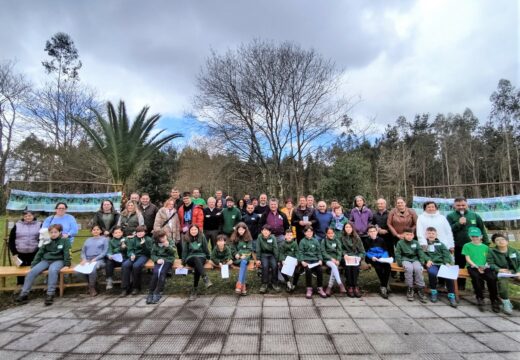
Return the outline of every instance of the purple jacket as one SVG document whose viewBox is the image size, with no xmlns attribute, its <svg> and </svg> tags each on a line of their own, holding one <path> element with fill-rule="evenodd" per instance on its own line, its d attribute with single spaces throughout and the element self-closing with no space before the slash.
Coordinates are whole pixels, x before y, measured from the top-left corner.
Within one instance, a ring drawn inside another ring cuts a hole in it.
<svg viewBox="0 0 520 360">
<path fill-rule="evenodd" d="M 358 235 L 366 235 L 368 226 L 371 224 L 373 215 L 370 209 L 363 205 L 361 212 L 356 206 L 351 211 L 350 216 L 350 220 L 354 225 L 355 230 L 357 231 Z"/>
</svg>

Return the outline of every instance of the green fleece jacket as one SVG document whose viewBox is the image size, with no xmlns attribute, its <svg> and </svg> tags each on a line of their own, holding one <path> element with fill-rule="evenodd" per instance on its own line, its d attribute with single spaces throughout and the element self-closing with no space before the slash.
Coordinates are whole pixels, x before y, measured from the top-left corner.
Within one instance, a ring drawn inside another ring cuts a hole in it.
<svg viewBox="0 0 520 360">
<path fill-rule="evenodd" d="M 110 256 L 118 253 L 122 253 L 123 259 L 125 259 L 129 256 L 127 256 L 128 251 L 128 247 L 127 238 L 123 237 L 118 239 L 116 238 L 111 238 L 109 241 L 108 247 L 107 256 Z M 122 243 L 124 243 L 125 247 L 123 248 L 121 247 Z"/>
<path fill-rule="evenodd" d="M 411 262 L 418 261 L 422 264 L 425 264 L 429 258 L 425 254 L 421 246 L 417 240 L 407 241 L 403 239 L 398 241 L 395 251 L 395 260 L 398 265 L 402 266 L 403 261 L 407 261 Z"/>
<path fill-rule="evenodd" d="M 341 242 L 338 238 L 334 237 L 333 239 L 324 238 L 321 242 L 321 248 L 322 256 L 324 261 L 328 261 L 333 259 L 337 260 L 341 260 L 342 256 L 342 249 Z"/>
<path fill-rule="evenodd" d="M 300 254 L 298 244 L 296 240 L 295 239 L 289 242 L 287 241 L 283 241 L 279 248 L 279 261 L 285 261 L 286 257 L 290 256 L 299 260 L 300 260 Z"/>
<path fill-rule="evenodd" d="M 70 253 L 71 247 L 70 240 L 61 237 L 56 239 L 52 240 L 47 244 L 40 247 L 35 256 L 33 262 L 32 260 L 31 267 L 36 265 L 43 260 L 50 261 L 50 262 L 55 261 L 61 260 L 64 262 L 64 266 L 71 266 L 71 260 Z"/>
<path fill-rule="evenodd" d="M 451 254 L 446 246 L 441 242 L 437 238 L 432 242 L 428 241 L 427 248 L 425 252 L 426 256 L 431 260 L 433 264 L 438 265 L 453 264 L 453 260 Z"/>
<path fill-rule="evenodd" d="M 160 246 L 159 244 L 155 244 L 155 242 L 152 246 L 151 253 L 151 259 L 155 264 L 160 259 L 173 263 L 175 259 L 176 255 L 176 249 L 174 245 L 170 241 L 169 246 Z"/>
<path fill-rule="evenodd" d="M 269 236 L 269 238 L 264 238 L 263 234 L 260 234 L 257 239 L 256 244 L 256 249 L 257 259 L 260 259 L 262 254 L 272 254 L 278 261 L 279 257 L 279 251 L 276 238 L 272 235 Z"/>
<path fill-rule="evenodd" d="M 220 264 L 224 264 L 228 262 L 230 260 L 234 260 L 233 256 L 233 252 L 231 247 L 229 245 L 225 244 L 223 249 L 221 252 L 218 247 L 217 245 L 216 247 L 212 249 L 210 258 L 213 263 L 217 265 Z"/>
<path fill-rule="evenodd" d="M 145 243 L 141 244 L 141 239 L 136 236 L 127 239 L 127 253 L 129 257 L 133 255 L 137 257 L 143 256 L 150 257 L 151 251 L 153 244 L 153 239 L 147 236 L 143 237 Z"/>
<path fill-rule="evenodd" d="M 223 228 L 222 230 L 225 234 L 230 235 L 234 230 L 234 226 L 238 224 L 241 220 L 241 211 L 236 207 L 234 207 L 230 209 L 226 207 L 222 210 L 223 222 Z"/>
<path fill-rule="evenodd" d="M 471 227 L 477 227 L 481 230 L 482 234 L 482 242 L 487 245 L 489 244 L 488 236 L 483 222 L 480 216 L 476 213 L 472 211 L 467 211 L 463 214 L 466 219 L 466 224 L 462 225 L 459 223 L 459 219 L 463 216 L 458 212 L 454 211 L 447 215 L 447 219 L 451 227 L 453 233 L 455 245 L 459 247 L 463 247 L 463 245 L 471 241 L 471 240 L 468 234 L 468 229 Z"/>
<path fill-rule="evenodd" d="M 323 261 L 323 257 L 320 244 L 314 237 L 310 239 L 306 237 L 301 239 L 299 246 L 301 259 L 300 261 L 310 262 Z"/>
<path fill-rule="evenodd" d="M 207 241 L 204 235 L 201 234 L 195 238 L 191 237 L 184 239 L 182 245 L 182 260 L 184 265 L 190 257 L 203 257 L 209 260 L 210 258 L 210 253 L 208 247 Z"/>
<path fill-rule="evenodd" d="M 346 235 L 343 235 L 341 239 L 341 243 L 343 255 L 356 256 L 361 258 L 365 258 L 365 250 L 362 242 L 360 238 Z"/>
<path fill-rule="evenodd" d="M 520 272 L 520 252 L 512 247 L 508 246 L 507 253 L 502 253 L 496 248 L 490 248 L 487 257 L 487 262 L 491 269 L 497 272 L 501 269 L 506 269 L 510 270 L 514 273 Z"/>
</svg>

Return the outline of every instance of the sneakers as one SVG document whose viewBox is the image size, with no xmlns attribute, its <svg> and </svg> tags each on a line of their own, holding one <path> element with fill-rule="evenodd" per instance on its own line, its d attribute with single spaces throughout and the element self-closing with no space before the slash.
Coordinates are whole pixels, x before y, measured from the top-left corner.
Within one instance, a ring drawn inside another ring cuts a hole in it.
<svg viewBox="0 0 520 360">
<path fill-rule="evenodd" d="M 431 289 L 430 299 L 432 303 L 436 303 L 438 300 L 438 291 L 434 289 Z"/>
<path fill-rule="evenodd" d="M 354 296 L 357 298 L 361 298 L 362 296 L 362 295 L 361 291 L 359 287 L 355 287 L 354 290 Z"/>
<path fill-rule="evenodd" d="M 496 313 L 499 313 L 501 309 L 501 308 L 499 300 L 494 300 L 496 301 L 492 301 L 492 311 Z"/>
<path fill-rule="evenodd" d="M 235 293 L 237 294 L 241 294 L 242 292 L 242 285 L 240 281 L 237 281 L 235 287 Z"/>
<path fill-rule="evenodd" d="M 288 292 L 292 292 L 294 290 L 294 286 L 292 285 L 291 281 L 287 281 L 286 286 L 286 291 Z"/>
<path fill-rule="evenodd" d="M 313 288 L 311 287 L 307 287 L 306 294 L 306 298 L 308 299 L 312 299 L 313 292 Z"/>
<path fill-rule="evenodd" d="M 502 312 L 506 314 L 507 315 L 511 315 L 513 312 L 513 307 L 511 301 L 507 299 L 503 300 L 502 301 Z"/>
<path fill-rule="evenodd" d="M 159 294 L 154 294 L 152 298 L 151 304 L 156 304 L 160 301 L 161 297 L 161 295 Z"/>
<path fill-rule="evenodd" d="M 207 275 L 204 278 L 204 283 L 206 288 L 210 288 L 213 284 Z"/>
<path fill-rule="evenodd" d="M 340 294 L 346 294 L 347 292 L 347 291 L 343 283 L 341 283 L 340 285 L 339 283 Z"/>
<path fill-rule="evenodd" d="M 268 288 L 267 284 L 262 284 L 259 290 L 259 291 L 261 294 L 265 294 L 267 292 Z"/>
<path fill-rule="evenodd" d="M 408 287 L 407 290 L 407 300 L 410 301 L 414 301 L 414 289 L 410 287 Z"/>
<path fill-rule="evenodd" d="M 325 293 L 327 297 L 330 297 L 332 294 L 332 286 L 327 286 L 326 290 L 325 288 Z"/>
<path fill-rule="evenodd" d="M 451 306 L 455 308 L 458 306 L 456 299 L 456 297 L 454 293 L 448 293 L 448 298 L 450 306 Z"/>
<path fill-rule="evenodd" d="M 322 287 L 318 287 L 317 291 L 320 297 L 325 298 L 327 298 L 327 294 L 325 292 Z"/>
<path fill-rule="evenodd" d="M 196 300 L 197 296 L 197 292 L 196 288 L 192 288 L 192 289 L 189 296 L 188 300 L 191 301 L 192 301 Z"/>
<path fill-rule="evenodd" d="M 483 312 L 485 311 L 485 304 L 484 299 L 478 298 L 477 298 L 477 306 L 480 311 Z"/>
<path fill-rule="evenodd" d="M 146 299 L 146 304 L 152 304 L 153 302 L 153 294 L 149 294 Z"/>
<path fill-rule="evenodd" d="M 354 288 L 352 287 L 348 287 L 347 292 L 347 296 L 352 298 L 353 296 L 354 298 Z"/>
<path fill-rule="evenodd" d="M 245 283 L 241 285 L 241 294 L 242 296 L 246 296 L 247 294 L 247 290 L 246 285 Z"/>
<path fill-rule="evenodd" d="M 271 285 L 273 286 L 272 287 L 275 292 L 280 292 L 281 290 L 280 286 L 276 283 Z"/>
<path fill-rule="evenodd" d="M 111 290 L 113 287 L 113 282 L 112 278 L 107 278 L 106 281 L 106 290 Z"/>
<path fill-rule="evenodd" d="M 420 302 L 423 303 L 427 303 L 427 298 L 424 292 L 424 288 L 422 287 L 418 288 L 417 289 L 417 294 Z"/>
<path fill-rule="evenodd" d="M 382 298 L 387 299 L 388 299 L 388 289 L 385 287 L 380 287 L 380 294 Z"/>
<path fill-rule="evenodd" d="M 20 294 L 16 297 L 15 302 L 21 304 L 25 304 L 28 300 L 28 295 L 26 294 Z"/>
<path fill-rule="evenodd" d="M 47 295 L 45 299 L 44 304 L 47 306 L 49 306 L 53 304 L 54 296 L 55 295 Z"/>
</svg>

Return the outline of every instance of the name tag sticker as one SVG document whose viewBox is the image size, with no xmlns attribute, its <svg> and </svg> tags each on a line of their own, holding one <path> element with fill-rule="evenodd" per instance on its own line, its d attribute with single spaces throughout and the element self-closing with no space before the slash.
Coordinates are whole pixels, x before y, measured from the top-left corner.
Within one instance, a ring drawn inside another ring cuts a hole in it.
<svg viewBox="0 0 520 360">
<path fill-rule="evenodd" d="M 268 243 L 272 243 L 273 242 L 272 239 L 268 239 L 267 242 Z"/>
<path fill-rule="evenodd" d="M 233 216 L 230 218 L 235 219 L 235 215 L 231 215 Z"/>
<path fill-rule="evenodd" d="M 210 218 L 211 215 L 206 215 L 206 218 Z"/>
<path fill-rule="evenodd" d="M 333 243 L 332 246 L 334 248 L 336 248 L 337 244 Z"/>
<path fill-rule="evenodd" d="M 428 251 L 431 252 L 435 252 L 435 245 L 429 245 L 428 247 Z"/>
<path fill-rule="evenodd" d="M 516 253 L 512 253 L 514 254 L 511 254 L 510 258 L 517 258 L 517 254 Z"/>
<path fill-rule="evenodd" d="M 278 217 L 280 220 L 284 220 L 283 219 L 281 215 L 278 215 Z"/>
<path fill-rule="evenodd" d="M 415 249 L 416 248 L 416 244 L 412 244 L 411 247 L 411 248 Z"/>
<path fill-rule="evenodd" d="M 63 245 L 58 245 L 57 247 L 58 249 L 62 249 L 63 247 Z"/>
</svg>

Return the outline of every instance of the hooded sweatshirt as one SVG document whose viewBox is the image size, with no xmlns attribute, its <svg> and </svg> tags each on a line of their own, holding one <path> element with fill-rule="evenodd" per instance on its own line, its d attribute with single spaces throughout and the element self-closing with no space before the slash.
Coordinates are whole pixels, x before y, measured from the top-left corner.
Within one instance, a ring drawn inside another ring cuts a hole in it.
<svg viewBox="0 0 520 360">
<path fill-rule="evenodd" d="M 450 225 L 447 219 L 437 211 L 435 212 L 437 213 L 431 214 L 424 212 L 418 216 L 416 232 L 417 232 L 417 238 L 421 246 L 427 245 L 426 232 L 427 227 L 434 227 L 437 232 L 437 238 L 449 249 L 454 247 L 453 233 L 451 229 Z"/>
</svg>

